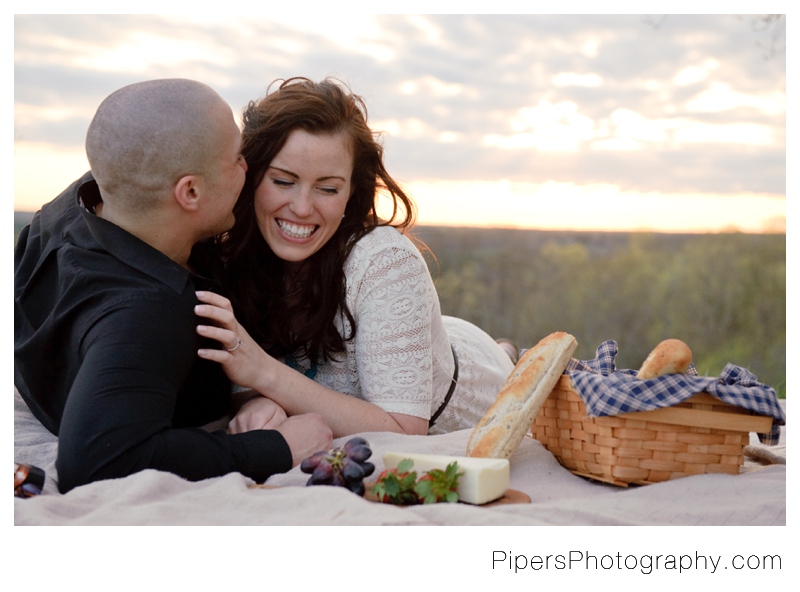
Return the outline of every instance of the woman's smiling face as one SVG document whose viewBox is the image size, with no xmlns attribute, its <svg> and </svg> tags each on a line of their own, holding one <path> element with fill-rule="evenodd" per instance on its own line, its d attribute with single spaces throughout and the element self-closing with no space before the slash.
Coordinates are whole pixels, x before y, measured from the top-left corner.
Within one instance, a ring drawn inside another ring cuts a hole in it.
<svg viewBox="0 0 800 592">
<path fill-rule="evenodd" d="M 351 180 L 353 161 L 349 135 L 343 132 L 332 134 L 314 134 L 298 129 L 290 133 L 284 146 L 271 162 L 262 180 L 255 190 L 254 205 L 257 222 L 262 235 L 273 252 L 281 259 L 289 263 L 300 263 L 318 251 L 338 229 L 351 193 Z"/>
</svg>

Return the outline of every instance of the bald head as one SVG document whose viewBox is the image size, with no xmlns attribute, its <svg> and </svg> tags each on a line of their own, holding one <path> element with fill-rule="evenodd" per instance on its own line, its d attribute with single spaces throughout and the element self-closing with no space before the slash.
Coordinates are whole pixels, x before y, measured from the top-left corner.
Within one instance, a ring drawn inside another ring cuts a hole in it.
<svg viewBox="0 0 800 592">
<path fill-rule="evenodd" d="M 230 131 L 223 125 L 232 121 L 231 108 L 213 89 L 199 82 L 182 79 L 162 79 L 132 84 L 113 93 L 101 103 L 87 131 L 86 150 L 92 172 L 100 188 L 104 200 L 128 211 L 142 210 L 156 206 L 165 199 L 178 179 L 186 175 L 201 174 L 214 164 L 219 155 L 220 138 Z"/>
</svg>

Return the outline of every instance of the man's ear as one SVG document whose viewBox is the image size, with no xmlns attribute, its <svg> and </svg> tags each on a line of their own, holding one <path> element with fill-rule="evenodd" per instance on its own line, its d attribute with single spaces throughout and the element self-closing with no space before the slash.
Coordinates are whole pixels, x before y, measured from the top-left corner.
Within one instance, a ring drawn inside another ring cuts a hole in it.
<svg viewBox="0 0 800 592">
<path fill-rule="evenodd" d="M 179 179 L 174 188 L 173 195 L 176 201 L 184 210 L 192 212 L 197 210 L 199 206 L 200 197 L 202 189 L 202 178 L 198 175 L 185 175 Z"/>
</svg>

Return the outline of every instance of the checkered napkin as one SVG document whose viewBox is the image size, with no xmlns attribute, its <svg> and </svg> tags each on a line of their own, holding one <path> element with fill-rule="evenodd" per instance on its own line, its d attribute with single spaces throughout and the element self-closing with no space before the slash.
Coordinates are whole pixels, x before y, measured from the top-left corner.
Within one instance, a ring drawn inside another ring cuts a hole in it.
<svg viewBox="0 0 800 592">
<path fill-rule="evenodd" d="M 615 363 L 618 347 L 616 341 L 608 340 L 598 346 L 595 360 L 580 361 L 573 358 L 568 364 L 565 373 L 570 375 L 575 389 L 582 397 L 590 416 L 607 416 L 672 406 L 698 393 L 704 391 L 727 403 L 773 418 L 772 432 L 758 435 L 763 444 L 776 445 L 780 436 L 780 426 L 785 424 L 785 415 L 779 403 L 774 389 L 758 382 L 756 376 L 747 370 L 729 363 L 718 378 L 700 377 L 692 364 L 688 374 L 670 374 L 647 380 L 636 379 L 637 370 L 616 370 Z"/>
</svg>

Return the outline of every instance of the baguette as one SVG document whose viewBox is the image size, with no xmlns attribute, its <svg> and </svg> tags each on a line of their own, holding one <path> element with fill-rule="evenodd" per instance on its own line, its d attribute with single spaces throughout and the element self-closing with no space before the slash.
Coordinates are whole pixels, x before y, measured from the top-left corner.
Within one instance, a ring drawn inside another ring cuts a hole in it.
<svg viewBox="0 0 800 592">
<path fill-rule="evenodd" d="M 467 447 L 467 457 L 510 458 L 524 437 L 532 422 L 559 379 L 577 346 L 577 342 L 572 335 L 562 332 L 557 332 L 548 336 L 524 354 L 502 387 L 496 398 L 472 432 Z"/>
<path fill-rule="evenodd" d="M 689 369 L 692 359 L 692 353 L 689 347 L 683 341 L 676 339 L 667 339 L 658 344 L 646 359 L 637 374 L 637 378 L 645 380 L 668 374 L 679 374 L 686 373 Z"/>
</svg>

